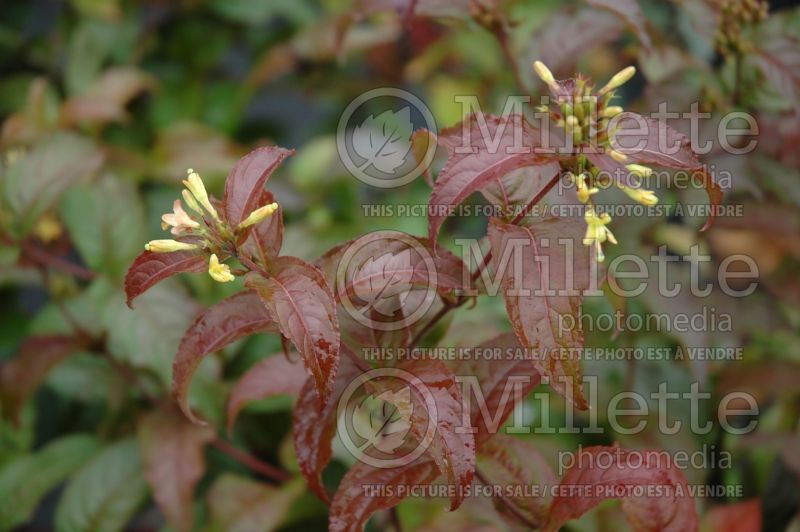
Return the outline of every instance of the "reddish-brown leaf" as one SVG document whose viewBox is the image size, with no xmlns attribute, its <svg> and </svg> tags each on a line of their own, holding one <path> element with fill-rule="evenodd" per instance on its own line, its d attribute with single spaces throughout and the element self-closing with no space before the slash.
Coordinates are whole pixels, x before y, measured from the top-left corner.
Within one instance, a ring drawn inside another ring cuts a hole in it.
<svg viewBox="0 0 800 532">
<path fill-rule="evenodd" d="M 361 463 L 356 463 L 343 478 L 331 505 L 329 517 L 329 532 L 360 532 L 371 515 L 380 510 L 397 506 L 408 494 L 408 487 L 429 485 L 439 474 L 433 461 L 426 460 L 395 468 L 377 468 Z M 365 492 L 365 486 L 387 486 L 387 491 L 371 496 Z"/>
<path fill-rule="evenodd" d="M 701 185 L 707 193 L 712 209 L 702 230 L 709 228 L 713 222 L 716 208 L 721 204 L 723 197 L 723 190 L 701 162 L 692 148 L 690 139 L 661 121 L 628 112 L 622 115 L 618 124 L 619 130 L 616 137 L 617 149 L 628 156 L 627 164 L 632 163 L 657 165 L 689 172 L 693 180 Z M 611 178 L 630 187 L 638 188 L 638 184 L 626 167 L 605 153 L 587 153 L 587 158 Z"/>
<path fill-rule="evenodd" d="M 335 382 L 332 398 L 324 407 L 320 407 L 315 390 L 315 382 L 309 377 L 300 393 L 293 415 L 293 438 L 298 464 L 312 491 L 324 501 L 329 503 L 330 499 L 321 479 L 322 473 L 329 462 L 332 454 L 331 443 L 336 430 L 337 402 L 345 387 L 361 372 L 347 358 L 343 358 Z"/>
<path fill-rule="evenodd" d="M 709 532 L 760 532 L 762 529 L 762 514 L 761 501 L 758 499 L 752 499 L 744 501 L 738 502 L 714 507 L 706 513 L 702 521 L 702 530 Z"/>
<path fill-rule="evenodd" d="M 497 349 L 502 350 L 502 358 L 489 363 L 478 357 L 465 357 L 457 361 L 452 367 L 454 374 L 462 379 L 462 395 L 470 410 L 470 424 L 476 430 L 475 439 L 478 450 L 482 451 L 482 445 L 496 433 L 517 405 L 517 399 L 523 399 L 541 380 L 541 375 L 532 362 L 531 350 L 522 347 L 514 333 L 507 333 L 481 344 L 479 350 Z M 471 377 L 477 378 L 477 383 L 467 381 Z M 480 392 L 472 390 L 475 385 L 479 386 Z"/>
<path fill-rule="evenodd" d="M 305 367 L 314 380 L 319 402 L 324 404 L 330 397 L 339 360 L 339 347 L 340 339 L 333 295 L 321 272 L 316 266 L 294 257 L 280 257 L 274 261 L 270 277 L 266 278 L 254 273 L 247 275 L 246 285 L 256 289 L 264 305 L 277 324 L 281 333 L 292 341 L 303 359 Z"/>
<path fill-rule="evenodd" d="M 653 164 L 670 168 L 690 170 L 701 166 L 699 159 L 692 149 L 691 142 L 689 138 L 667 125 L 665 121 L 644 117 L 635 113 L 627 112 L 619 115 L 617 125 L 619 130 L 614 138 L 618 145 L 617 150 L 627 155 L 630 163 Z"/>
<path fill-rule="evenodd" d="M 558 479 L 547 462 L 532 443 L 517 437 L 499 434 L 486 441 L 481 448 L 478 460 L 481 471 L 493 485 L 510 486 L 540 486 L 546 495 L 542 497 L 518 496 L 508 497 L 533 523 L 546 523 L 551 497 L 549 489 L 558 484 Z M 503 514 L 504 508 L 500 504 L 496 508 Z"/>
<path fill-rule="evenodd" d="M 224 196 L 224 206 L 227 219 L 231 225 L 237 225 L 256 208 L 260 199 L 266 182 L 272 173 L 287 156 L 291 155 L 294 151 L 275 146 L 266 146 L 255 150 L 244 156 L 234 167 L 226 178 Z"/>
<path fill-rule="evenodd" d="M 469 272 L 463 261 L 445 249 L 438 246 L 434 249 L 429 239 L 412 237 L 399 231 L 376 231 L 335 247 L 321 257 L 318 264 L 333 287 L 337 301 L 360 299 L 367 305 L 406 292 L 414 288 L 433 288 L 445 295 L 453 290 L 466 288 L 463 283 L 469 282 Z"/>
<path fill-rule="evenodd" d="M 306 380 L 307 376 L 302 364 L 289 361 L 282 353 L 270 356 L 256 364 L 245 373 L 236 384 L 229 399 L 227 407 L 227 429 L 231 430 L 241 409 L 249 402 L 277 395 L 287 395 L 298 396 Z"/>
<path fill-rule="evenodd" d="M 252 227 L 243 246 L 244 250 L 252 256 L 260 259 L 262 264 L 267 265 L 275 258 L 278 257 L 282 244 L 284 231 L 283 216 L 283 208 L 279 205 L 278 210 L 271 216 Z M 264 191 L 260 200 L 256 208 L 269 204 L 275 201 L 272 193 L 268 191 Z"/>
<path fill-rule="evenodd" d="M 561 480 L 560 485 L 551 505 L 547 531 L 556 530 L 569 520 L 579 517 L 606 499 L 623 498 L 623 510 L 634 530 L 682 531 L 698 530 L 698 518 L 685 476 L 680 470 L 666 462 L 667 458 L 664 451 L 637 451 L 598 446 L 581 449 L 576 455 L 572 464 Z M 636 488 L 649 486 L 653 491 L 645 496 L 635 496 L 624 498 L 618 495 Z"/>
<path fill-rule="evenodd" d="M 490 223 L 488 236 L 491 244 L 493 269 L 502 275 L 501 288 L 505 299 L 507 312 L 517 337 L 523 346 L 531 348 L 534 355 L 533 364 L 550 379 L 549 385 L 584 410 L 588 406 L 582 393 L 580 365 L 578 350 L 583 346 L 583 335 L 578 325 L 582 292 L 590 286 L 590 250 L 581 243 L 584 229 L 583 222 L 576 218 L 550 218 L 533 222 L 526 226 L 511 225 L 493 219 Z M 503 272 L 499 272 L 507 245 L 509 249 Z M 512 253 L 522 253 L 522 260 L 515 260 Z"/>
<path fill-rule="evenodd" d="M 541 133 L 518 114 L 501 117 L 488 115 L 471 115 L 466 121 L 452 128 L 442 131 L 439 138 L 440 144 L 447 148 L 448 154 L 447 162 L 437 178 L 430 198 L 428 215 L 429 221 L 428 231 L 430 240 L 435 243 L 440 228 L 450 211 L 464 201 L 469 195 L 499 181 L 503 176 L 516 169 L 528 166 L 541 166 L 540 172 L 544 183 L 559 173 L 559 164 L 553 157 L 537 153 L 535 149 L 541 146 Z M 457 149 L 471 149 L 475 153 L 458 153 Z M 465 140 L 465 132 L 469 132 Z"/>
<path fill-rule="evenodd" d="M 25 340 L 14 358 L 0 362 L 0 404 L 3 415 L 11 418 L 14 422 L 18 422 L 20 412 L 25 402 L 35 391 L 53 367 L 73 353 L 77 346 L 75 338 L 65 335 L 52 335 L 48 336 L 34 336 Z"/>
<path fill-rule="evenodd" d="M 529 60 L 537 59 L 545 63 L 556 76 L 568 76 L 574 72 L 578 61 L 586 51 L 599 49 L 603 45 L 613 42 L 623 34 L 624 24 L 620 18 L 604 10 L 588 8 L 577 9 L 565 9 L 557 12 L 545 22 L 532 40 L 533 55 Z"/>
<path fill-rule="evenodd" d="M 172 527 L 179 531 L 192 531 L 194 490 L 197 483 L 205 473 L 204 448 L 215 436 L 214 431 L 209 427 L 201 427 L 189 422 L 176 410 L 159 409 L 143 415 L 139 421 L 138 431 L 139 443 L 144 465 L 144 475 L 153 490 L 154 499 Z"/>
<path fill-rule="evenodd" d="M 207 269 L 207 259 L 205 255 L 191 251 L 181 251 L 169 253 L 155 253 L 148 251 L 143 251 L 134 261 L 127 272 L 125 280 L 125 289 L 128 306 L 132 308 L 132 302 L 137 297 L 159 282 L 175 274 L 186 272 L 200 273 Z"/>
<path fill-rule="evenodd" d="M 234 295 L 222 301 L 199 315 L 183 336 L 173 363 L 173 383 L 172 392 L 181 409 L 191 421 L 205 423 L 194 415 L 188 403 L 188 393 L 193 374 L 205 355 L 215 351 L 238 339 L 257 332 L 277 332 L 277 326 L 254 291 L 246 291 Z"/>
<path fill-rule="evenodd" d="M 414 440 L 411 444 L 414 448 L 420 444 L 427 445 L 426 454 L 431 457 L 449 485 L 453 488 L 451 499 L 451 511 L 459 507 L 472 482 L 475 468 L 475 437 L 462 428 L 462 400 L 458 385 L 453 374 L 445 364 L 437 360 L 413 360 L 400 363 L 397 368 L 415 376 L 424 385 L 422 394 L 403 379 L 387 379 L 387 389 L 396 389 L 398 385 L 409 388 L 414 392 L 411 397 L 413 408 L 410 421 L 410 432 Z M 432 399 L 436 412 L 429 412 L 427 404 Z M 431 434 L 428 426 L 435 419 L 435 432 Z"/>
<path fill-rule="evenodd" d="M 588 0 L 588 3 L 596 7 L 607 9 L 615 13 L 623 19 L 634 31 L 642 44 L 646 49 L 650 50 L 652 46 L 651 40 L 646 28 L 647 22 L 637 0 Z"/>
</svg>

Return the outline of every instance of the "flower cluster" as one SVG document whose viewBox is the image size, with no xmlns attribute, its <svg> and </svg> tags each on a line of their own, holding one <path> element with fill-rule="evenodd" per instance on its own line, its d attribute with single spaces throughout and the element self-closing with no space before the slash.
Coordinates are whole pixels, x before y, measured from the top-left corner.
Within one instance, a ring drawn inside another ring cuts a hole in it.
<svg viewBox="0 0 800 532">
<path fill-rule="evenodd" d="M 746 29 L 753 24 L 760 22 L 766 19 L 769 13 L 769 2 L 762 0 L 712 0 L 711 5 L 720 11 L 719 26 L 714 36 L 715 49 L 721 55 L 726 57 L 734 55 L 746 54 L 754 49 L 754 44 L 747 34 Z"/>
<path fill-rule="evenodd" d="M 580 76 L 573 80 L 557 81 L 546 65 L 537 60 L 533 66 L 536 73 L 547 85 L 557 102 L 557 109 L 541 106 L 540 111 L 547 112 L 555 123 L 562 128 L 575 147 L 592 145 L 602 147 L 608 155 L 621 164 L 628 163 L 628 157 L 611 146 L 615 131 L 611 121 L 625 110 L 621 106 L 611 105 L 617 89 L 632 78 L 636 73 L 635 67 L 629 66 L 616 74 L 598 91 L 587 79 Z M 612 221 L 608 214 L 598 215 L 592 200 L 592 196 L 611 184 L 609 177 L 590 162 L 580 150 L 576 150 L 576 157 L 567 163 L 568 177 L 574 184 L 579 201 L 586 205 L 585 216 L 587 228 L 583 243 L 595 247 L 598 262 L 604 261 L 602 243 L 607 241 L 616 244 L 616 238 L 606 226 Z M 655 205 L 659 200 L 652 191 L 629 185 L 613 179 L 613 185 L 620 189 L 633 199 L 645 205 Z M 650 176 L 653 171 L 648 167 L 637 164 L 626 164 L 632 182 L 636 183 Z"/>
<path fill-rule="evenodd" d="M 168 230 L 178 239 L 165 239 L 149 241 L 144 247 L 148 252 L 165 253 L 180 251 L 206 251 L 209 255 L 209 275 L 218 282 L 232 282 L 235 277 L 229 266 L 220 261 L 219 255 L 224 258 L 234 255 L 236 237 L 241 231 L 260 222 L 277 211 L 278 204 L 273 202 L 256 209 L 243 221 L 234 228 L 230 227 L 226 221 L 221 218 L 207 192 L 204 184 L 198 173 L 189 168 L 187 180 L 182 181 L 186 188 L 182 192 L 182 198 L 188 207 L 196 216 L 191 215 L 185 211 L 180 199 L 174 200 L 172 212 L 162 215 L 162 229 Z"/>
</svg>

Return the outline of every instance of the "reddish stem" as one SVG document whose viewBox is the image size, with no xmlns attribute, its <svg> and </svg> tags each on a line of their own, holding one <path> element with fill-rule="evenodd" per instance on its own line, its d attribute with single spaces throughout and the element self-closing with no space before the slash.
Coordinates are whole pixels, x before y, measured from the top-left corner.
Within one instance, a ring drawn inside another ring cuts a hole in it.
<svg viewBox="0 0 800 532">
<path fill-rule="evenodd" d="M 290 481 L 292 476 L 288 473 L 268 463 L 263 461 L 248 453 L 235 447 L 229 443 L 219 438 L 212 441 L 212 445 L 219 450 L 250 469 L 270 479 L 279 483 Z"/>
</svg>

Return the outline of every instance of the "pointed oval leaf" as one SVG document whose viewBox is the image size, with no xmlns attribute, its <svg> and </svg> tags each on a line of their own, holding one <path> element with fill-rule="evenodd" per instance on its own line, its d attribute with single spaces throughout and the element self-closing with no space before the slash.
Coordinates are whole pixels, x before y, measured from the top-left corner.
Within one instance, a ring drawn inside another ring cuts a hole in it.
<svg viewBox="0 0 800 532">
<path fill-rule="evenodd" d="M 240 410 L 249 402 L 277 395 L 299 395 L 307 379 L 307 375 L 302 364 L 289 361 L 285 355 L 278 354 L 270 356 L 256 364 L 245 373 L 236 384 L 229 399 L 227 407 L 227 429 L 231 431 Z"/>
<path fill-rule="evenodd" d="M 595 446 L 581 449 L 574 458 L 570 468 L 562 478 L 551 505 L 547 531 L 556 530 L 569 520 L 579 517 L 604 500 L 613 498 L 606 495 L 617 490 L 623 492 L 639 486 L 661 487 L 661 496 L 630 497 L 623 499 L 623 511 L 635 530 L 685 531 L 698 529 L 698 520 L 694 501 L 691 496 L 686 478 L 680 470 L 665 463 L 664 451 L 643 451 L 625 450 L 618 447 Z M 568 495 L 582 489 L 583 496 Z M 586 488 L 591 488 L 592 493 L 586 493 Z"/>
<path fill-rule="evenodd" d="M 257 206 L 260 199 L 266 182 L 272 173 L 293 151 L 275 146 L 266 146 L 254 150 L 240 159 L 226 178 L 223 204 L 228 222 L 233 226 L 237 225 L 247 217 Z"/>
<path fill-rule="evenodd" d="M 476 445 L 480 451 L 484 443 L 495 435 L 520 401 L 525 398 L 530 391 L 541 382 L 541 374 L 532 362 L 531 351 L 522 347 L 514 333 L 507 333 L 481 344 L 480 349 L 501 349 L 504 357 L 489 364 L 478 358 L 469 357 L 461 358 L 452 366 L 454 374 L 462 379 L 461 388 L 465 406 L 469 407 L 470 424 L 475 430 Z M 477 386 L 480 390 L 474 390 L 472 386 Z"/>
<path fill-rule="evenodd" d="M 143 251 L 134 261 L 128 270 L 125 279 L 125 290 L 127 298 L 127 305 L 132 308 L 132 303 L 134 299 L 161 281 L 176 274 L 186 272 L 199 273 L 207 270 L 207 257 L 202 253 L 191 251 L 181 251 L 169 253 L 155 253 L 148 251 Z"/>
<path fill-rule="evenodd" d="M 317 388 L 318 400 L 322 403 L 327 402 L 332 391 L 334 379 L 339 361 L 339 329 L 336 317 L 334 298 L 320 270 L 311 264 L 294 257 L 281 257 L 274 261 L 270 278 L 265 278 L 255 273 L 247 274 L 246 285 L 256 290 L 264 305 L 284 336 L 291 340 L 300 354 L 308 372 L 313 378 Z"/>
<path fill-rule="evenodd" d="M 426 460 L 395 468 L 377 468 L 361 463 L 356 463 L 343 478 L 332 502 L 329 517 L 329 528 L 331 532 L 359 531 L 363 530 L 370 516 L 380 510 L 396 506 L 405 498 L 408 491 L 406 487 L 431 484 L 439 474 L 434 462 Z M 387 487 L 386 494 L 379 496 L 367 496 L 364 489 L 367 485 Z M 399 490 L 400 485 L 405 489 Z"/>
<path fill-rule="evenodd" d="M 107 448 L 98 454 L 69 481 L 59 501 L 55 517 L 55 530 L 79 530 L 83 532 L 106 532 L 121 531 L 136 511 L 144 502 L 148 494 L 148 486 L 143 476 L 141 459 L 135 439 L 126 439 Z"/>
<path fill-rule="evenodd" d="M 345 356 L 335 380 L 333 394 L 331 400 L 321 407 L 317 398 L 313 379 L 308 378 L 301 391 L 293 415 L 293 442 L 299 467 L 309 486 L 323 501 L 329 502 L 330 498 L 322 482 L 321 476 L 332 455 L 331 443 L 336 430 L 337 402 L 345 388 L 360 372 Z"/>
<path fill-rule="evenodd" d="M 528 166 L 541 166 L 540 172 L 544 183 L 559 173 L 559 165 L 554 157 L 536 152 L 536 148 L 541 147 L 541 132 L 532 126 L 520 114 L 500 117 L 488 115 L 472 115 L 458 126 L 442 131 L 439 138 L 440 144 L 447 148 L 448 158 L 444 167 L 436 179 L 429 203 L 428 216 L 428 237 L 435 244 L 440 229 L 450 210 L 460 204 L 470 195 L 496 182 L 511 171 Z M 458 153 L 466 149 L 471 153 Z"/>
<path fill-rule="evenodd" d="M 208 427 L 199 426 L 188 421 L 175 409 L 150 411 L 140 418 L 138 428 L 139 447 L 142 457 L 145 477 L 153 490 L 154 499 L 172 527 L 179 531 L 191 531 L 194 519 L 193 503 L 195 486 L 205 473 L 204 448 L 215 436 L 214 431 Z"/>
<path fill-rule="evenodd" d="M 582 392 L 580 365 L 578 350 L 583 347 L 583 335 L 579 327 L 566 328 L 563 323 L 578 324 L 582 292 L 590 286 L 590 250 L 581 243 L 584 229 L 583 222 L 576 218 L 550 218 L 532 222 L 526 226 L 511 225 L 494 219 L 490 222 L 489 233 L 492 255 L 492 266 L 501 278 L 501 287 L 510 321 L 521 344 L 532 349 L 534 356 L 533 364 L 550 379 L 549 385 L 583 410 L 588 407 Z M 515 253 L 521 253 L 521 260 L 513 258 Z M 504 265 L 503 256 L 508 259 Z"/>
<path fill-rule="evenodd" d="M 484 443 L 478 458 L 479 467 L 492 485 L 518 486 L 533 485 L 542 487 L 546 495 L 542 497 L 509 496 L 509 500 L 534 523 L 545 523 L 547 520 L 550 502 L 549 488 L 558 484 L 558 479 L 545 459 L 532 443 L 523 439 L 499 433 Z M 503 512 L 502 506 L 498 506 L 498 510 Z"/>
<path fill-rule="evenodd" d="M 622 18 L 634 31 L 645 49 L 650 50 L 653 46 L 647 28 L 647 22 L 637 0 L 588 0 L 588 3 L 596 7 L 608 9 Z"/>
<path fill-rule="evenodd" d="M 75 338 L 65 335 L 50 335 L 46 336 L 36 336 L 26 339 L 16 356 L 10 360 L 0 362 L 0 403 L 3 415 L 9 417 L 14 421 L 18 421 L 20 411 L 24 405 L 25 401 L 33 394 L 52 368 L 73 353 L 78 347 Z"/>
<path fill-rule="evenodd" d="M 183 412 L 193 422 L 203 424 L 204 422 L 195 416 L 188 403 L 188 392 L 193 374 L 205 355 L 215 351 L 238 339 L 257 332 L 277 332 L 277 326 L 254 291 L 246 291 L 234 295 L 224 300 L 200 314 L 183 336 L 173 363 L 173 379 L 172 394 Z"/>
</svg>

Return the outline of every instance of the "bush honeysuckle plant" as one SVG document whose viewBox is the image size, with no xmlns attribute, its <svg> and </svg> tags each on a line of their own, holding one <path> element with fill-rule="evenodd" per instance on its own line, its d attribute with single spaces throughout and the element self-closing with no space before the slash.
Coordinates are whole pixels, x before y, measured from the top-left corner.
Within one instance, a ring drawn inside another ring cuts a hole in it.
<svg viewBox="0 0 800 532">
<path fill-rule="evenodd" d="M 756 0 L 342 0 L 141 2 L 134 0 L 43 0 L 3 4 L 0 43 L 0 530 L 98 531 L 475 530 L 761 531 L 798 528 L 800 363 L 800 172 L 800 9 L 791 3 Z M 376 87 L 415 97 L 410 107 L 374 93 Z M 416 161 L 421 179 L 391 180 Z"/>
<path fill-rule="evenodd" d="M 209 196 L 199 175 L 190 168 L 182 196 L 193 215 L 186 213 L 179 199 L 161 221 L 177 239 L 150 241 L 129 270 L 125 281 L 128 303 L 160 281 L 178 273 L 207 271 L 215 281 L 226 283 L 243 276 L 245 289 L 203 312 L 185 333 L 173 365 L 173 396 L 189 419 L 201 424 L 188 403 L 189 382 L 203 357 L 224 345 L 257 332 L 280 334 L 288 358 L 272 357 L 246 374 L 234 390 L 228 406 L 228 427 L 232 427 L 241 408 L 254 399 L 289 392 L 299 395 L 294 417 L 294 442 L 299 466 L 311 489 L 331 506 L 330 530 L 360 530 L 375 511 L 396 506 L 404 495 L 366 496 L 363 485 L 445 483 L 451 488 L 450 509 L 457 510 L 475 479 L 484 484 L 520 474 L 505 453 L 538 455 L 536 449 L 522 442 L 506 442 L 474 415 L 470 432 L 456 430 L 463 400 L 454 375 L 473 374 L 492 388 L 483 391 L 503 421 L 515 407 L 495 396 L 512 375 L 527 375 L 527 391 L 545 377 L 550 386 L 582 409 L 589 407 L 582 391 L 580 361 L 574 354 L 584 344 L 580 329 L 563 331 L 557 321 L 565 315 L 578 316 L 583 290 L 589 289 L 594 261 L 603 262 L 602 243 L 617 241 L 607 227 L 611 217 L 598 213 L 592 196 L 611 183 L 645 206 L 658 202 L 652 191 L 641 188 L 641 180 L 652 172 L 646 163 L 688 170 L 700 175 L 714 204 L 719 202 L 718 190 L 682 135 L 668 127 L 627 112 L 651 125 L 643 150 L 633 152 L 612 146 L 616 132 L 613 120 L 627 113 L 611 104 L 616 90 L 636 73 L 633 67 L 624 68 L 597 92 L 586 77 L 557 81 L 543 63 L 533 65 L 556 101 L 556 108 L 547 112 L 556 138 L 570 138 L 571 151 L 547 151 L 546 133 L 520 116 L 475 115 L 440 134 L 436 141 L 448 150 L 448 159 L 432 186 L 428 239 L 418 240 L 434 258 L 434 272 L 413 271 L 407 289 L 431 284 L 438 295 L 437 310 L 393 333 L 395 346 L 414 349 L 449 311 L 468 303 L 485 268 L 502 271 L 498 263 L 511 239 L 526 240 L 522 271 L 504 270 L 501 287 L 514 335 L 497 340 L 535 353 L 530 359 L 459 367 L 431 359 L 373 365 L 359 353 L 384 346 L 387 339 L 347 316 L 340 305 L 355 293 L 364 301 L 386 289 L 385 281 L 408 269 L 407 244 L 339 279 L 335 274 L 351 246 L 380 248 L 392 232 L 380 232 L 334 247 L 314 264 L 280 254 L 283 228 L 279 204 L 264 186 L 272 173 L 292 151 L 277 147 L 262 147 L 242 158 L 228 175 L 222 200 Z M 329 461 L 342 390 L 362 373 L 378 368 L 392 368 L 415 375 L 432 392 L 432 404 L 381 381 L 370 383 L 378 398 L 395 409 L 417 445 L 425 439 L 425 453 L 410 463 L 386 468 L 356 462 L 331 498 L 321 476 Z M 443 219 L 441 206 L 454 207 L 476 191 L 504 207 L 513 207 L 505 189 L 522 191 L 519 213 L 511 219 L 493 218 L 488 227 L 489 254 L 471 275 L 463 261 L 437 245 L 437 237 Z M 499 501 L 510 523 L 553 530 L 597 504 L 601 499 L 583 498 L 579 504 L 557 495 L 550 500 Z M 634 525 L 644 511 L 653 529 L 691 530 L 698 525 L 692 497 L 673 493 L 648 505 L 628 499 L 623 508 Z M 533 209 L 561 178 L 574 187 L 577 200 L 586 207 L 584 219 L 533 216 Z M 686 480 L 678 470 L 664 469 L 644 453 L 636 482 L 686 488 Z M 474 149 L 467 154 L 455 152 L 465 130 L 474 134 L 480 121 L 501 135 L 500 148 L 492 152 L 477 134 L 470 138 Z M 560 482 L 565 485 L 588 481 L 613 484 L 625 471 L 621 464 L 618 471 L 570 470 Z M 680 152 L 665 155 L 657 150 L 659 134 L 679 141 Z M 306 371 L 293 365 L 286 341 L 292 342 Z M 476 466 L 476 456 L 485 454 L 496 466 L 483 470 Z M 513 140 L 521 136 L 530 150 L 508 150 Z M 537 170 L 533 179 L 512 172 L 520 167 Z M 562 249 L 547 243 L 561 240 L 573 243 Z M 543 271 L 536 265 L 546 257 L 551 269 Z M 435 420 L 435 433 L 425 432 L 430 419 Z M 519 285 L 529 289 L 524 296 L 511 289 Z M 600 150 L 586 149 L 595 137 Z M 602 447 L 584 452 L 602 452 Z"/>
</svg>

